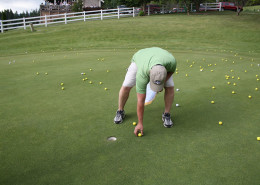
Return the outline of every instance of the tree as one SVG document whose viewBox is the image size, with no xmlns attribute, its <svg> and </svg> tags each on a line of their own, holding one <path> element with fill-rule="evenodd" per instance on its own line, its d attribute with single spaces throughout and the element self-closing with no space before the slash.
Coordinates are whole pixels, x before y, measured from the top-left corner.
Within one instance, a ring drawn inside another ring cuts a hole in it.
<svg viewBox="0 0 260 185">
<path fill-rule="evenodd" d="M 78 0 L 78 1 L 74 3 L 72 7 L 72 11 L 77 12 L 81 12 L 82 10 L 83 5 L 83 1 L 82 0 Z"/>
<path fill-rule="evenodd" d="M 123 4 L 129 7 L 137 7 L 141 6 L 145 14 L 146 11 L 145 9 L 147 5 L 147 4 L 151 2 L 151 0 L 122 0 L 118 1 L 122 4 Z"/>
</svg>

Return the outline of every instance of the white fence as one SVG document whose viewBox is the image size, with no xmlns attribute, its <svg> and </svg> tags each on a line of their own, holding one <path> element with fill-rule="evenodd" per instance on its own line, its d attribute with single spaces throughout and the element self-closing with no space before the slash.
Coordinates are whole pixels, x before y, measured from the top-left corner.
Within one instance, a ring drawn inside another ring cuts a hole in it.
<svg viewBox="0 0 260 185">
<path fill-rule="evenodd" d="M 200 4 L 200 11 L 210 11 L 214 10 L 217 11 L 215 10 L 221 11 L 222 2 L 221 4 L 221 2 L 219 3 L 204 3 Z"/>
<path fill-rule="evenodd" d="M 89 11 L 79 12 L 69 13 L 50 15 L 41 16 L 16 19 L 8 20 L 0 20 L 1 31 L 3 34 L 5 30 L 15 29 L 19 28 L 23 28 L 25 29 L 31 25 L 36 26 L 40 26 L 42 25 L 46 27 L 51 24 L 63 23 L 67 24 L 69 22 L 79 21 L 94 20 L 101 20 L 111 18 L 115 18 L 119 19 L 121 17 L 135 17 L 138 13 L 134 7 L 132 8 L 125 8 L 111 9 L 101 10 Z"/>
</svg>

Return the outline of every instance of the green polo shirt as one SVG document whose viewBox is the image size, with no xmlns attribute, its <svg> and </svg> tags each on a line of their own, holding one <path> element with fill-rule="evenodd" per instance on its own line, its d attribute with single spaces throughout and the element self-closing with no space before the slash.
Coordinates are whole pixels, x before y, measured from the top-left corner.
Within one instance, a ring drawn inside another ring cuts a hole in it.
<svg viewBox="0 0 260 185">
<path fill-rule="evenodd" d="M 150 80 L 150 71 L 153 66 L 158 64 L 163 66 L 166 68 L 167 72 L 175 72 L 176 66 L 176 61 L 172 54 L 165 50 L 157 47 L 151 47 L 153 48 L 148 48 L 139 50 L 137 53 L 135 53 L 132 59 L 132 62 L 136 63 L 137 67 L 136 82 L 136 89 L 137 93 L 144 94 L 146 93 L 146 87 Z"/>
</svg>

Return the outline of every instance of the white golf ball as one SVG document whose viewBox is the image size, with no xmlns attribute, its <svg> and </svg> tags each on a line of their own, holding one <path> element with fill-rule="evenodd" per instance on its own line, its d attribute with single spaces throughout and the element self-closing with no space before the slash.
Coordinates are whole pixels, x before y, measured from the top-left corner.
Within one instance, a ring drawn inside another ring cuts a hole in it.
<svg viewBox="0 0 260 185">
<path fill-rule="evenodd" d="M 176 91 L 180 91 L 180 89 L 176 89 Z"/>
<path fill-rule="evenodd" d="M 179 104 L 176 104 L 176 107 L 179 107 Z"/>
</svg>

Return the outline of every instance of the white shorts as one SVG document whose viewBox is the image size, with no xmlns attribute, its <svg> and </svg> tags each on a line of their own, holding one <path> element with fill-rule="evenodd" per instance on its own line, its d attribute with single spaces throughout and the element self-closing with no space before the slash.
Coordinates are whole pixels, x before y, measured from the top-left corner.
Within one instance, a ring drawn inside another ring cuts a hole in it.
<svg viewBox="0 0 260 185">
<path fill-rule="evenodd" d="M 132 62 L 129 67 L 125 76 L 125 81 L 124 79 L 123 86 L 126 87 L 134 87 L 136 84 L 136 79 L 137 67 L 135 63 L 133 62 Z M 171 74 L 171 76 L 166 82 L 164 86 L 165 87 L 174 87 L 174 84 L 173 77 Z"/>
</svg>

